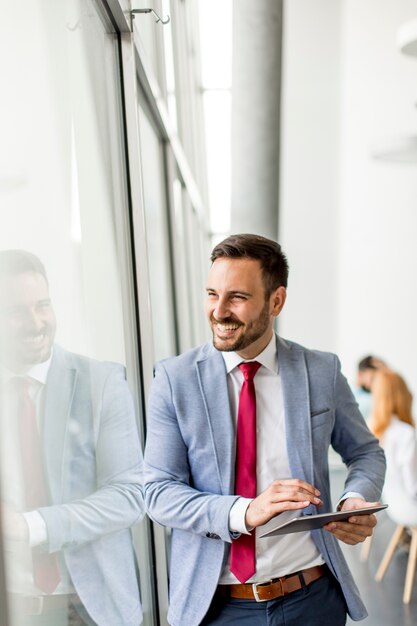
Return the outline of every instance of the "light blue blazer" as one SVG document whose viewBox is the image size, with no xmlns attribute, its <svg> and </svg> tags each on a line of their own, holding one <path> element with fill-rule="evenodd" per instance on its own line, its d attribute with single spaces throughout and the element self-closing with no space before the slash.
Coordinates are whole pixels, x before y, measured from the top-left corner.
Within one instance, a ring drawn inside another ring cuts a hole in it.
<svg viewBox="0 0 417 626">
<path fill-rule="evenodd" d="M 61 551 L 73 585 L 90 615 L 99 626 L 138 626 L 142 620 L 136 565 L 129 527 L 141 520 L 144 512 L 142 487 L 143 467 L 132 399 L 126 382 L 124 368 L 119 364 L 98 362 L 66 351 L 56 345 L 47 380 L 45 406 L 43 416 L 42 431 L 46 470 L 49 484 L 51 505 L 39 510 L 47 525 L 49 553 Z"/>
<path fill-rule="evenodd" d="M 233 495 L 234 483 L 235 434 L 229 402 L 224 361 L 221 354 L 209 343 L 201 347 L 162 362 L 157 367 L 149 402 L 147 443 L 145 453 L 145 501 L 150 517 L 158 523 L 173 528 L 171 558 L 169 623 L 175 626 L 198 626 L 209 607 L 230 549 L 232 539 L 228 526 L 229 511 L 237 497 Z M 344 490 L 359 492 L 369 501 L 376 501 L 381 493 L 385 469 L 384 454 L 365 424 L 335 355 L 306 349 L 294 343 L 277 338 L 279 369 L 283 385 L 288 453 L 292 476 L 306 480 L 320 489 L 324 503 L 321 512 L 332 510 L 329 481 L 328 450 L 330 444 L 340 454 L 349 470 Z M 343 589 L 350 615 L 355 620 L 363 619 L 367 614 L 337 541 L 329 532 L 319 530 L 311 532 L 314 542 Z M 313 505 L 304 511 L 310 513 L 318 512 Z"/>
</svg>

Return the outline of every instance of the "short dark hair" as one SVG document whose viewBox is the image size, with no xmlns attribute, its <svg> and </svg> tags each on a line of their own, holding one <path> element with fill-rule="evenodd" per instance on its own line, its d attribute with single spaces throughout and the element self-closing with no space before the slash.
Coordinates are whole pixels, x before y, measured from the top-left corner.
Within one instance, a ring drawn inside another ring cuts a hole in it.
<svg viewBox="0 0 417 626">
<path fill-rule="evenodd" d="M 360 371 L 364 371 L 368 369 L 376 370 L 377 368 L 375 364 L 374 365 L 374 360 L 375 356 L 369 355 L 360 360 L 358 364 L 358 370 Z"/>
<path fill-rule="evenodd" d="M 48 280 L 45 267 L 37 256 L 25 250 L 0 250 L 0 276 L 14 276 L 21 273 L 30 272 L 38 273 L 42 275 L 48 284 Z"/>
<path fill-rule="evenodd" d="M 236 234 L 228 237 L 214 247 L 211 256 L 212 263 L 219 258 L 246 258 L 260 261 L 266 298 L 276 289 L 281 286 L 287 287 L 288 279 L 289 267 L 287 259 L 281 248 L 280 244 L 274 241 L 258 235 L 250 234 Z"/>
</svg>

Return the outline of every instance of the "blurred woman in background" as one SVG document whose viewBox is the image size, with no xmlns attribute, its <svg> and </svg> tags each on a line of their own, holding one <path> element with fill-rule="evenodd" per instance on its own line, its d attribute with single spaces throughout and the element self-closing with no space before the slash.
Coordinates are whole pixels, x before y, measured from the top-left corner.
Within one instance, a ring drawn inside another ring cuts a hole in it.
<svg viewBox="0 0 417 626">
<path fill-rule="evenodd" d="M 384 499 L 390 506 L 391 511 L 401 511 L 401 518 L 404 514 L 411 525 L 415 525 L 417 517 L 417 445 L 416 434 L 412 412 L 412 396 L 405 382 L 401 376 L 389 370 L 385 369 L 377 372 L 372 382 L 373 407 L 370 418 L 370 428 L 378 439 L 385 452 L 387 463 L 387 470 L 384 491 Z"/>
</svg>

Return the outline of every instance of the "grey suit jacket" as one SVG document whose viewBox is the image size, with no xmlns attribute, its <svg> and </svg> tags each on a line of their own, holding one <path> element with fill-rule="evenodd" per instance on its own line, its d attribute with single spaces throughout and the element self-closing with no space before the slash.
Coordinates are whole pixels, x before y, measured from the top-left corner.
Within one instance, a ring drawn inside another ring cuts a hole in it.
<svg viewBox="0 0 417 626">
<path fill-rule="evenodd" d="M 137 570 L 129 527 L 141 520 L 144 512 L 142 488 L 142 460 L 132 400 L 126 382 L 124 368 L 119 364 L 98 362 L 66 351 L 56 345 L 47 381 L 42 430 L 44 455 L 52 505 L 39 510 L 47 525 L 49 553 L 62 551 L 73 584 L 89 614 L 99 626 L 138 626 L 142 620 L 137 577 Z"/>
<path fill-rule="evenodd" d="M 148 407 L 148 431 L 145 455 L 145 500 L 149 514 L 156 522 L 173 528 L 171 558 L 169 622 L 174 626 L 197 626 L 207 611 L 213 596 L 232 541 L 228 526 L 229 511 L 237 496 L 233 495 L 235 446 L 234 422 L 230 412 L 225 365 L 221 355 L 210 343 L 179 356 L 162 362 L 157 367 Z M 384 455 L 376 440 L 367 429 L 335 355 L 306 349 L 296 344 L 277 338 L 279 367 L 283 385 L 288 453 L 292 476 L 306 480 L 320 489 L 324 503 L 321 512 L 332 510 L 329 481 L 328 454 L 329 445 L 339 452 L 349 469 L 344 491 L 360 492 L 369 501 L 378 500 L 382 488 L 385 466 Z M 313 539 L 326 562 L 341 585 L 351 617 L 356 620 L 366 617 L 366 611 L 336 539 L 329 532 L 319 530 L 311 532 Z M 318 512 L 313 505 L 303 512 L 310 513 Z"/>
</svg>

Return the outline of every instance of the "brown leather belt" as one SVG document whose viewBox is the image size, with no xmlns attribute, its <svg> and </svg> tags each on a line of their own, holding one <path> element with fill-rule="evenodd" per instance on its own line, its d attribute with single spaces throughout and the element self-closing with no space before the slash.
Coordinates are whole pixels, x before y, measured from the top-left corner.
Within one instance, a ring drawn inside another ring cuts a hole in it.
<svg viewBox="0 0 417 626">
<path fill-rule="evenodd" d="M 254 600 L 261 602 L 272 600 L 289 594 L 300 589 L 327 574 L 328 570 L 326 565 L 319 565 L 282 577 L 276 578 L 264 583 L 219 585 L 220 594 L 235 598 Z"/>
<path fill-rule="evenodd" d="M 78 598 L 77 594 L 61 594 L 37 596 L 28 596 L 12 593 L 11 595 L 22 613 L 26 615 L 40 615 L 47 612 L 67 607 L 70 601 Z"/>
</svg>

